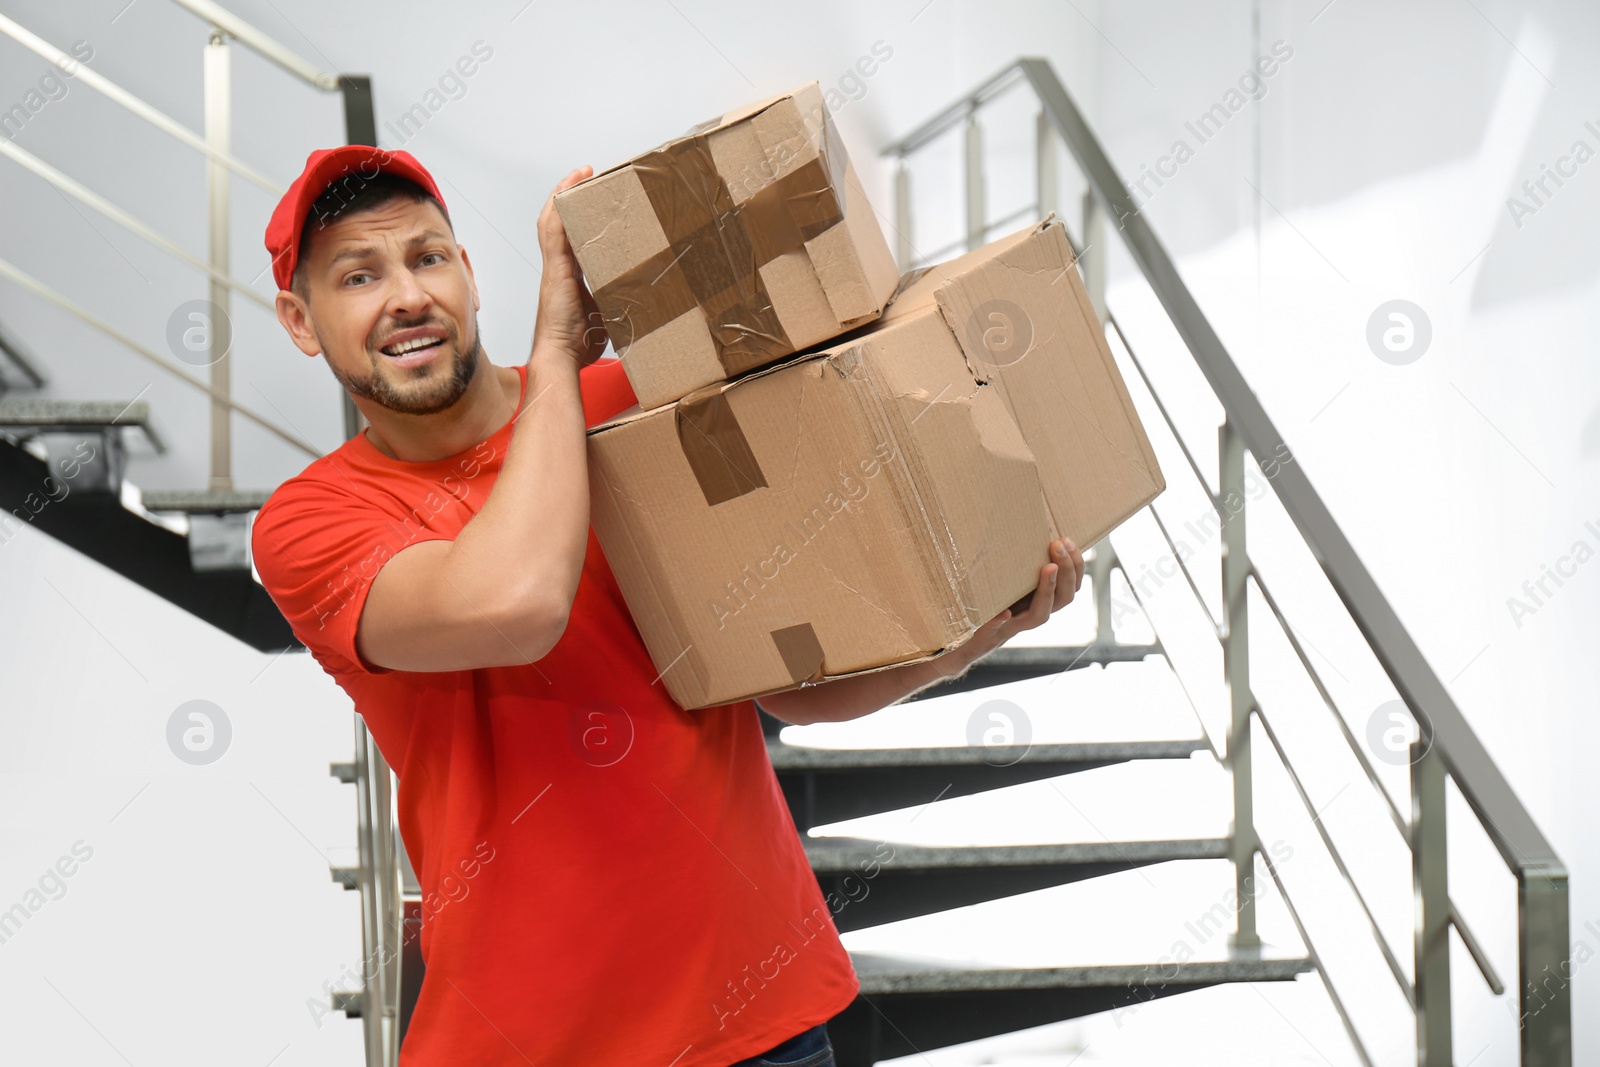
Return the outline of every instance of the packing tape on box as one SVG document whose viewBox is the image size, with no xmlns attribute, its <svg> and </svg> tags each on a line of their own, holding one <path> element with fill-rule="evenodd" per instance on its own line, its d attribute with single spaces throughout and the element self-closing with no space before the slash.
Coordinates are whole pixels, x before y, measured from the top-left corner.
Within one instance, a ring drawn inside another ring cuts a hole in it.
<svg viewBox="0 0 1600 1067">
<path fill-rule="evenodd" d="M 771 631 L 771 636 L 793 681 L 798 684 L 805 682 L 819 682 L 824 680 L 823 659 L 824 653 L 813 627 L 808 622 Z"/>
<path fill-rule="evenodd" d="M 683 452 L 710 507 L 768 484 L 720 384 L 714 383 L 682 397 L 674 406 L 676 430 Z"/>
<path fill-rule="evenodd" d="M 718 123 L 707 123 L 631 162 L 668 242 L 669 246 L 594 291 L 612 341 L 620 354 L 636 340 L 699 306 L 703 314 L 725 378 L 762 365 L 794 351 L 760 276 L 760 267 L 782 255 L 804 248 L 805 243 L 842 222 L 846 156 L 832 123 L 825 118 L 817 158 L 768 183 L 743 202 L 737 204 L 723 175 L 717 170 L 704 133 Z"/>
</svg>

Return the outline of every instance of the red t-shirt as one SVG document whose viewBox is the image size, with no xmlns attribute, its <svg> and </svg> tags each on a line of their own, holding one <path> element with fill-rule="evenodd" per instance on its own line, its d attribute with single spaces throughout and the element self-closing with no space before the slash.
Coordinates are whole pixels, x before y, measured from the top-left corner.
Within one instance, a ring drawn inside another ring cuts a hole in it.
<svg viewBox="0 0 1600 1067">
<path fill-rule="evenodd" d="M 425 979 L 400 1056 L 401 1067 L 448 1065 L 724 1067 L 762 1052 L 845 1009 L 860 988 L 772 770 L 753 701 L 686 712 L 665 692 L 592 530 L 566 632 L 550 653 L 532 664 L 447 672 L 392 671 L 361 661 L 354 638 L 366 594 L 381 564 L 410 543 L 456 537 L 491 492 L 513 434 L 510 420 L 487 440 L 455 457 L 422 463 L 395 461 L 359 434 L 279 487 L 255 517 L 251 544 L 261 580 L 299 638 L 351 698 L 398 777 L 398 827 L 423 891 Z M 637 402 L 617 360 L 607 358 L 580 372 L 586 420 L 592 426 Z"/>
</svg>

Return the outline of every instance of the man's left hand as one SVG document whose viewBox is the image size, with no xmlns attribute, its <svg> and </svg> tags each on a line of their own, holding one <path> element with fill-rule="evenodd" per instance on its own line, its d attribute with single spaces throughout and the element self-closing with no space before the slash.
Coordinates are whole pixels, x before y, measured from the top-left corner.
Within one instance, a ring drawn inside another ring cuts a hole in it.
<svg viewBox="0 0 1600 1067">
<path fill-rule="evenodd" d="M 1052 541 L 1047 551 L 1051 560 L 1042 566 L 1038 586 L 1029 596 L 1020 600 L 985 624 L 967 643 L 936 659 L 935 664 L 947 658 L 956 659 L 945 668 L 953 667 L 963 670 L 1003 644 L 1016 634 L 1042 625 L 1051 614 L 1071 602 L 1081 586 L 1085 571 L 1082 553 L 1069 538 Z"/>
</svg>

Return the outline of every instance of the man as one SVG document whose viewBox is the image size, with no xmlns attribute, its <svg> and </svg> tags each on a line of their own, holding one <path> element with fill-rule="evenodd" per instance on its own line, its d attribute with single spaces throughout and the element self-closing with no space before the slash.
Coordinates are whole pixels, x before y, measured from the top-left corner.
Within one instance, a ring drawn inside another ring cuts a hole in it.
<svg viewBox="0 0 1600 1067">
<path fill-rule="evenodd" d="M 252 535 L 255 564 L 269 593 L 321 665 L 350 696 L 399 778 L 399 829 L 423 890 L 425 979 L 400 1057 L 404 1067 L 535 1063 L 541 1067 L 726 1067 L 737 1062 L 832 1063 L 824 1022 L 852 1003 L 859 986 L 774 777 L 753 701 L 687 712 L 667 696 L 590 527 L 584 429 L 637 402 L 616 359 L 599 359 L 607 340 L 551 199 L 536 224 L 544 264 L 531 355 L 522 367 L 491 364 L 478 337 L 476 279 L 431 176 L 409 153 L 352 145 L 313 153 L 268 226 L 280 322 L 303 354 L 322 357 L 371 425 L 282 485 L 258 513 Z M 1071 600 L 1083 578 L 1082 554 L 1059 543 L 1025 612 L 1000 614 L 963 647 L 927 662 L 760 698 L 768 712 L 791 723 L 853 719 L 948 677 Z M 589 176 L 588 167 L 569 173 L 556 192 Z"/>
</svg>

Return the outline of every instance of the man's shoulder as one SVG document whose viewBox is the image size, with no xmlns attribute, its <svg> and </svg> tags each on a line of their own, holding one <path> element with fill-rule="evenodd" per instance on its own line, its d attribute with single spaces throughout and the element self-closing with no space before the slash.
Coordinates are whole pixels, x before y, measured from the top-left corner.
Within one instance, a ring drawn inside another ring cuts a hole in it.
<svg viewBox="0 0 1600 1067">
<path fill-rule="evenodd" d="M 348 478 L 339 474 L 337 464 L 353 448 L 352 441 L 346 441 L 337 448 L 313 460 L 299 473 L 279 484 L 268 496 L 255 517 L 258 523 L 270 512 L 274 514 L 286 505 L 303 504 L 323 504 L 336 501 L 347 502 L 356 498 L 348 483 Z"/>
</svg>

